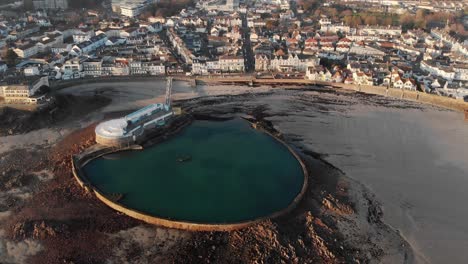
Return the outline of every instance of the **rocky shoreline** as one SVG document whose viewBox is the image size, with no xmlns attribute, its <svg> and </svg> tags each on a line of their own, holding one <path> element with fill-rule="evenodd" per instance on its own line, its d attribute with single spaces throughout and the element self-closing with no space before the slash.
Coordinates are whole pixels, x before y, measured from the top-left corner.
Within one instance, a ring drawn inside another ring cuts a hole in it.
<svg viewBox="0 0 468 264">
<path fill-rule="evenodd" d="M 323 159 L 321 155 L 305 148 L 297 138 L 283 134 L 267 111 L 268 105 L 257 100 L 273 92 L 258 94 L 209 96 L 175 102 L 196 118 L 212 118 L 221 120 L 227 118 L 249 116 L 268 131 L 277 135 L 300 153 L 311 174 L 307 191 L 303 199 L 296 209 L 284 216 L 268 220 L 241 230 L 229 232 L 191 232 L 167 229 L 148 225 L 116 212 L 102 204 L 76 184 L 71 174 L 70 158 L 93 144 L 95 122 L 74 131 L 54 142 L 46 143 L 39 147 L 2 152 L 0 167 L 5 172 L 1 187 L 5 190 L 18 189 L 1 197 L 2 220 L 0 227 L 0 258 L 13 263 L 100 263 L 108 261 L 121 262 L 128 261 L 141 263 L 158 260 L 165 263 L 374 263 L 389 260 L 394 263 L 411 263 L 413 258 L 411 249 L 400 235 L 382 222 L 382 210 L 375 198 L 365 187 L 349 178 L 341 171 Z M 326 96 L 320 99 L 323 104 L 332 104 Z M 18 192 L 22 193 L 24 199 L 18 198 Z M 324 93 L 334 91 L 325 89 Z"/>
</svg>

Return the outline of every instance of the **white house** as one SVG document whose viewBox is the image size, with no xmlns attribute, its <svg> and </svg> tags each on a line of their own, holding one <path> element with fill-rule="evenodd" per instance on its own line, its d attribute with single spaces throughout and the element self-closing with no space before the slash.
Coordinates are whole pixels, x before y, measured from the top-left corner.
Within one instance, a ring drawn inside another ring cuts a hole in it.
<svg viewBox="0 0 468 264">
<path fill-rule="evenodd" d="M 24 69 L 24 75 L 27 76 L 35 76 L 40 75 L 40 71 L 38 67 L 36 66 L 31 66 L 33 67 L 28 67 Z"/>
<path fill-rule="evenodd" d="M 335 52 L 331 52 L 321 51 L 318 53 L 318 57 L 320 58 L 324 58 L 332 60 L 342 60 L 346 57 L 345 56 L 343 53 Z"/>
<path fill-rule="evenodd" d="M 270 59 L 268 55 L 266 54 L 256 54 L 255 57 L 255 71 L 268 71 L 270 66 Z"/>
<path fill-rule="evenodd" d="M 147 28 L 148 32 L 155 33 L 161 32 L 163 29 L 163 24 L 159 22 L 155 22 L 157 23 L 147 24 L 141 24 L 138 26 Z"/>
<path fill-rule="evenodd" d="M 245 68 L 244 64 L 244 60 L 243 56 L 233 56 L 226 55 L 219 57 L 219 66 L 222 72 L 244 72 Z"/>
<path fill-rule="evenodd" d="M 211 60 L 207 60 L 206 62 L 207 68 L 210 73 L 219 73 L 221 70 L 219 62 L 219 60 L 214 60 L 215 59 Z"/>
<path fill-rule="evenodd" d="M 456 75 L 456 72 L 450 67 L 445 67 L 437 64 L 430 61 L 421 61 L 420 66 L 421 70 L 428 72 L 433 75 L 450 81 L 455 79 Z"/>
<path fill-rule="evenodd" d="M 150 62 L 146 62 L 142 63 L 142 66 L 144 70 L 146 70 L 149 75 L 165 75 L 166 73 L 166 69 L 165 65 L 161 62 L 157 61 L 152 61 Z"/>
<path fill-rule="evenodd" d="M 393 26 L 363 26 L 359 27 L 359 34 L 363 35 L 380 36 L 401 36 L 402 32 L 402 31 L 401 27 Z"/>
<path fill-rule="evenodd" d="M 354 72 L 353 75 L 353 79 L 355 84 L 364 85 L 373 85 L 373 79 L 372 74 L 368 73 L 360 72 Z"/>
<path fill-rule="evenodd" d="M 95 77 L 101 76 L 102 72 L 102 64 L 103 60 L 101 59 L 87 59 L 85 62 L 84 60 L 82 64 L 83 66 L 83 72 L 84 76 L 88 76 Z"/>
<path fill-rule="evenodd" d="M 452 67 L 455 73 L 455 75 L 454 79 L 457 80 L 464 81 L 468 81 L 468 63 L 463 64 L 459 63 L 461 64 L 453 64 Z"/>
<path fill-rule="evenodd" d="M 322 67 L 318 68 L 311 66 L 312 67 L 308 67 L 306 71 L 306 78 L 310 80 L 327 82 L 331 82 L 332 80 L 332 76 L 331 72 L 327 69 L 323 69 Z"/>
<path fill-rule="evenodd" d="M 298 71 L 305 72 L 309 66 L 314 66 L 319 65 L 320 61 L 317 57 L 313 56 L 309 57 L 302 56 L 295 54 L 290 54 L 286 56 L 276 56 L 271 59 L 269 69 L 275 71 Z"/>
<path fill-rule="evenodd" d="M 75 76 L 73 75 L 80 77 L 83 70 L 83 66 L 82 61 L 81 59 L 76 57 L 77 58 L 73 58 L 66 61 L 65 62 L 62 67 L 63 77 L 65 79 L 70 78 L 70 76 Z"/>
<path fill-rule="evenodd" d="M 72 34 L 73 40 L 73 42 L 77 44 L 81 43 L 85 41 L 89 41 L 95 34 L 94 30 L 90 29 L 91 30 L 78 31 L 74 32 L 73 36 Z"/>
<path fill-rule="evenodd" d="M 122 61 L 116 61 L 111 65 L 110 69 L 111 71 L 110 75 L 115 76 L 126 76 L 130 74 L 130 68 L 126 62 Z"/>
<path fill-rule="evenodd" d="M 207 75 L 208 73 L 208 69 L 207 65 L 206 60 L 193 59 L 192 70 L 192 74 L 197 75 Z"/>
<path fill-rule="evenodd" d="M 320 31 L 322 32 L 335 33 L 340 32 L 344 34 L 350 34 L 351 32 L 351 28 L 348 26 L 342 23 L 340 24 L 327 24 L 321 25 Z"/>
<path fill-rule="evenodd" d="M 45 95 L 37 95 L 37 93 L 41 87 L 49 86 L 48 77 L 39 77 L 36 76 L 32 77 L 28 77 L 24 79 L 18 79 L 14 78 L 7 81 L 7 85 L 3 87 L 3 96 L 6 104 L 37 104 L 43 102 L 45 98 Z"/>
<path fill-rule="evenodd" d="M 93 37 L 88 41 L 83 42 L 77 45 L 74 45 L 71 51 L 72 55 L 78 56 L 83 54 L 87 54 L 101 47 L 105 46 L 106 43 L 108 39 L 106 35 L 104 34 L 100 34 L 98 35 Z"/>
</svg>

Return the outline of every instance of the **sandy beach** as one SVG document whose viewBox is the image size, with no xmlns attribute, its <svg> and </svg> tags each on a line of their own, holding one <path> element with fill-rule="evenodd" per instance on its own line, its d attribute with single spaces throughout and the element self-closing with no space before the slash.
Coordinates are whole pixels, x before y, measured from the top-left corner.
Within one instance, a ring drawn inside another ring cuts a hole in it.
<svg viewBox="0 0 468 264">
<path fill-rule="evenodd" d="M 465 224 L 468 219 L 468 212 L 464 203 L 468 198 L 468 193 L 464 191 L 468 185 L 468 124 L 461 113 L 416 103 L 323 88 L 285 87 L 281 88 L 216 85 L 201 85 L 194 88 L 185 82 L 175 81 L 173 91 L 175 103 L 193 114 L 220 116 L 251 115 L 262 121 L 271 122 L 271 127 L 281 134 L 286 142 L 298 150 L 307 158 L 314 184 L 301 207 L 288 217 L 274 220 L 243 230 L 225 234 L 198 234 L 152 227 L 119 215 L 82 194 L 67 177 L 66 164 L 56 163 L 59 168 L 52 171 L 56 178 L 28 176 L 45 169 L 48 151 L 74 133 L 95 123 L 114 112 L 136 109 L 149 103 L 162 101 L 165 87 L 164 81 L 144 82 L 104 83 L 80 85 L 60 90 L 60 95 L 89 96 L 99 95 L 111 98 L 112 102 L 97 110 L 85 111 L 80 115 L 27 133 L 0 137 L 0 167 L 5 171 L 0 188 L 5 194 L 0 195 L 0 218 L 6 219 L 0 227 L 0 258 L 13 263 L 44 263 L 40 259 L 58 239 L 74 243 L 74 238 L 63 234 L 86 234 L 76 240 L 84 239 L 91 231 L 102 234 L 92 239 L 113 246 L 105 257 L 109 260 L 138 260 L 141 264 L 150 259 L 172 260 L 182 262 L 181 255 L 185 254 L 185 261 L 205 259 L 218 263 L 228 259 L 233 263 L 237 260 L 263 261 L 274 260 L 303 263 L 307 260 L 316 263 L 347 263 L 368 261 L 374 263 L 466 263 L 468 259 L 468 230 Z M 33 200 L 42 201 L 35 193 L 44 193 L 44 186 L 51 182 L 60 186 L 64 180 L 68 186 L 59 188 L 65 193 L 71 193 L 69 199 L 92 218 L 96 211 L 101 215 L 96 225 L 106 223 L 108 217 L 115 217 L 107 229 L 76 227 L 69 222 L 92 221 L 71 215 L 58 218 L 52 216 L 57 209 Z M 23 226 L 7 226 L 20 220 L 39 230 L 53 230 L 55 235 L 35 235 Z M 84 260 L 80 256 L 70 257 L 75 253 L 71 250 L 57 255 L 52 260 Z M 76 146 L 63 156 L 79 150 L 86 140 L 86 136 L 80 136 Z M 31 161 L 27 166 L 14 165 L 19 156 Z M 94 256 L 99 261 L 102 256 L 96 252 L 91 252 L 89 257 Z M 50 218 L 38 217 L 45 212 L 52 212 Z M 76 242 L 76 248 L 85 247 L 81 242 Z M 25 179 L 18 182 L 13 180 L 20 176 Z M 40 220 L 47 222 L 42 229 Z M 32 214 L 36 219 L 27 219 Z M 38 208 L 31 211 L 31 205 Z"/>
</svg>

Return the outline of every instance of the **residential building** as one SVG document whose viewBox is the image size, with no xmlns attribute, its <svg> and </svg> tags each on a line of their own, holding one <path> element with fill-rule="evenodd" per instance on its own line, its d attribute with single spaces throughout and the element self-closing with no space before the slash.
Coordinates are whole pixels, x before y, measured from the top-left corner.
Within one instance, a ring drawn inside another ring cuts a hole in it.
<svg viewBox="0 0 468 264">
<path fill-rule="evenodd" d="M 402 31 L 401 27 L 393 26 L 360 26 L 358 29 L 358 34 L 364 35 L 377 36 L 389 36 L 394 37 L 401 36 L 402 32 Z"/>
<path fill-rule="evenodd" d="M 311 80 L 315 81 L 330 82 L 332 81 L 332 76 L 331 72 L 327 69 L 321 67 L 311 66 L 309 67 L 307 67 L 306 72 L 305 78 Z"/>
<path fill-rule="evenodd" d="M 260 72 L 264 71 L 268 71 L 270 66 L 270 60 L 269 55 L 265 54 L 256 54 L 255 57 L 255 71 Z"/>
<path fill-rule="evenodd" d="M 49 86 L 48 77 L 32 76 L 34 77 L 29 77 L 11 78 L 7 79 L 3 85 L 3 96 L 6 104 L 39 104 L 44 102 L 46 98 L 44 94 L 38 95 L 40 88 Z"/>
<path fill-rule="evenodd" d="M 85 54 L 87 54 L 99 48 L 104 47 L 108 39 L 106 35 L 104 34 L 100 34 L 98 35 L 93 37 L 89 40 L 73 46 L 71 52 L 70 50 L 71 55 L 75 56 L 79 56 Z"/>
<path fill-rule="evenodd" d="M 73 38 L 73 42 L 77 44 L 87 41 L 91 40 L 91 38 L 95 36 L 95 31 L 91 29 L 89 30 L 79 31 L 75 32 L 72 36 Z"/>
<path fill-rule="evenodd" d="M 354 84 L 363 85 L 374 85 L 372 73 L 368 72 L 369 73 L 361 72 L 354 72 L 352 76 L 353 80 L 354 80 Z"/>
<path fill-rule="evenodd" d="M 284 56 L 274 56 L 270 61 L 269 70 L 275 71 L 288 72 L 297 71 L 301 72 L 305 72 L 308 67 L 317 65 L 321 62 L 317 57 L 313 56 L 307 56 L 295 54 L 291 54 Z"/>
<path fill-rule="evenodd" d="M 205 59 L 194 59 L 192 65 L 192 69 L 191 71 L 193 75 L 207 75 L 208 73 L 208 67 Z"/>
<path fill-rule="evenodd" d="M 121 14 L 122 16 L 133 17 L 139 16 L 149 5 L 155 2 L 154 0 L 112 0 L 112 9 L 113 11 Z"/>
<path fill-rule="evenodd" d="M 344 34 L 351 34 L 352 32 L 351 27 L 346 25 L 343 23 L 339 24 L 327 24 L 321 25 L 320 31 L 330 33 L 336 33 L 340 32 Z"/>
<path fill-rule="evenodd" d="M 19 40 L 23 39 L 32 34 L 39 32 L 40 28 L 38 25 L 34 24 L 27 24 L 26 26 L 20 29 L 14 31 L 10 34 L 13 34 L 14 38 L 14 39 Z"/>
<path fill-rule="evenodd" d="M 60 9 L 64 10 L 68 8 L 68 0 L 32 0 L 34 9 L 39 10 L 59 9 Z"/>
<path fill-rule="evenodd" d="M 30 43 L 23 45 L 14 49 L 13 51 L 21 58 L 28 58 L 33 56 L 37 54 L 38 52 L 38 48 L 36 45 L 36 43 Z"/>
<path fill-rule="evenodd" d="M 63 63 L 62 71 L 64 76 L 69 76 L 78 74 L 80 76 L 83 70 L 83 59 L 76 57 L 65 61 L 64 65 Z"/>
<path fill-rule="evenodd" d="M 38 67 L 36 66 L 31 66 L 33 67 L 28 67 L 24 69 L 24 75 L 27 76 L 35 76 L 40 75 L 40 71 Z"/>
<path fill-rule="evenodd" d="M 235 56 L 225 55 L 219 57 L 219 66 L 221 71 L 224 72 L 244 72 L 245 68 L 244 64 L 244 60 L 243 56 Z"/>
<path fill-rule="evenodd" d="M 433 75 L 450 81 L 454 80 L 456 75 L 455 71 L 451 67 L 447 66 L 443 66 L 439 64 L 437 64 L 431 61 L 421 61 L 420 66 L 421 70 L 425 71 Z"/>
<path fill-rule="evenodd" d="M 91 58 L 86 60 L 82 62 L 83 68 L 83 72 L 84 76 L 94 77 L 98 77 L 101 76 L 102 71 L 101 69 L 103 60 L 98 58 L 93 59 Z"/>
</svg>

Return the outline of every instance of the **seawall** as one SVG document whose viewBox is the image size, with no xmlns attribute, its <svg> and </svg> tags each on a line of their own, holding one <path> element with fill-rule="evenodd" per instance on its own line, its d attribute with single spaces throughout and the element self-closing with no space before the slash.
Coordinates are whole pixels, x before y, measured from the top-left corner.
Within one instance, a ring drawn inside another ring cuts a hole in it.
<svg viewBox="0 0 468 264">
<path fill-rule="evenodd" d="M 329 86 L 334 88 L 350 90 L 370 94 L 419 102 L 421 103 L 433 105 L 458 111 L 468 111 L 468 102 L 466 102 L 452 98 L 435 95 L 417 91 L 412 91 L 404 89 L 387 88 L 380 86 L 360 85 L 328 82 L 314 81 L 302 79 L 257 79 L 249 76 L 243 77 L 226 76 L 225 78 L 213 77 L 215 78 L 208 78 L 204 77 L 195 79 L 199 82 L 210 83 L 228 83 L 270 85 L 306 85 Z"/>
<path fill-rule="evenodd" d="M 174 80 L 190 82 L 193 87 L 200 83 L 214 84 L 221 83 L 229 84 L 252 85 L 296 85 L 305 86 L 309 85 L 328 86 L 335 88 L 342 89 L 400 99 L 408 100 L 437 106 L 463 112 L 468 109 L 468 102 L 447 97 L 440 96 L 417 91 L 413 91 L 401 89 L 388 88 L 380 86 L 376 86 L 349 84 L 328 82 L 314 81 L 303 79 L 263 79 L 248 75 L 241 76 L 229 75 L 220 77 L 218 76 L 210 77 L 196 76 L 198 77 L 188 76 L 173 76 Z M 116 76 L 112 77 L 87 78 L 67 81 L 60 81 L 51 83 L 52 90 L 58 90 L 77 85 L 84 84 L 112 82 L 152 81 L 159 80 L 164 80 L 166 76 Z"/>
<path fill-rule="evenodd" d="M 52 90 L 59 90 L 70 87 L 80 85 L 86 84 L 101 83 L 111 83 L 116 82 L 114 83 L 125 82 L 145 82 L 162 81 L 166 80 L 166 77 L 173 77 L 174 80 L 181 81 L 193 82 L 195 80 L 191 77 L 181 76 L 166 76 L 163 75 L 159 76 L 116 76 L 94 77 L 96 78 L 91 77 L 69 80 L 65 81 L 59 80 L 61 81 L 54 81 L 50 82 L 50 86 Z"/>
<path fill-rule="evenodd" d="M 452 98 L 435 95 L 417 91 L 413 91 L 402 89 L 387 88 L 380 86 L 356 85 L 347 84 L 341 83 L 322 83 L 318 82 L 316 84 L 329 85 L 335 88 L 339 88 L 361 92 L 369 94 L 380 95 L 382 96 L 408 100 L 438 106 L 463 112 L 468 110 L 468 102 L 466 102 Z"/>
</svg>

